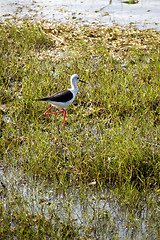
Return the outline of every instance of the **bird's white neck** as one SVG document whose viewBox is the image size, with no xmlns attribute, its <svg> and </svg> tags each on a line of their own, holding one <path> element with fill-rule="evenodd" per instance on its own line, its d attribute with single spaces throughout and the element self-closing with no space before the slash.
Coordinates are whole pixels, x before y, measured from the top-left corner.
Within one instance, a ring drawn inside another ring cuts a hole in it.
<svg viewBox="0 0 160 240">
<path fill-rule="evenodd" d="M 71 82 L 71 90 L 73 90 L 76 94 L 78 91 L 77 82 Z"/>
</svg>

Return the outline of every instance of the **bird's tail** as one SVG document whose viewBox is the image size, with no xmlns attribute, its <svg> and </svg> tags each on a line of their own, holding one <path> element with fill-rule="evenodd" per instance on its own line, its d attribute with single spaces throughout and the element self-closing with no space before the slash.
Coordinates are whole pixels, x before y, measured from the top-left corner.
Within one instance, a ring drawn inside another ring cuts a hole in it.
<svg viewBox="0 0 160 240">
<path fill-rule="evenodd" d="M 48 101 L 48 100 L 47 96 L 46 98 L 36 99 L 34 100 L 37 101 Z"/>
</svg>

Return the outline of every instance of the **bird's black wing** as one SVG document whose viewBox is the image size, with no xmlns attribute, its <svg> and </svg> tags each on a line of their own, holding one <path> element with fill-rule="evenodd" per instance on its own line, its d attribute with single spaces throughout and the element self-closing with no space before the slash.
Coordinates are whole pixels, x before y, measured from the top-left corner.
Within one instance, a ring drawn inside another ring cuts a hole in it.
<svg viewBox="0 0 160 240">
<path fill-rule="evenodd" d="M 54 102 L 66 102 L 72 99 L 73 97 L 73 95 L 71 91 L 69 90 L 64 90 L 59 92 L 58 92 L 53 95 L 52 96 L 39 99 L 36 100 L 39 101 L 47 101 L 51 102 L 49 101 Z"/>
</svg>

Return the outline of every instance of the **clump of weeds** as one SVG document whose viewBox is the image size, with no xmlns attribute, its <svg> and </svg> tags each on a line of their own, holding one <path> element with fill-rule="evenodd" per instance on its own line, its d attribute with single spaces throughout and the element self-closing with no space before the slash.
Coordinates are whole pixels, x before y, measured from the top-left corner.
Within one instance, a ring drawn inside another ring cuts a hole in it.
<svg viewBox="0 0 160 240">
<path fill-rule="evenodd" d="M 90 206 L 93 210 L 92 217 L 85 227 L 81 221 L 75 220 L 71 213 L 72 200 L 62 209 L 67 209 L 67 218 L 63 218 L 53 211 L 53 204 L 46 218 L 42 206 L 34 212 L 28 204 L 33 198 L 24 205 L 26 198 L 22 198 L 20 192 L 15 193 L 14 185 L 10 190 L 9 186 L 12 181 L 12 177 L 2 179 L 1 194 L 3 201 L 0 206 L 1 216 L 1 233 L 2 238 L 11 236 L 19 238 L 26 237 L 60 239 L 85 239 L 85 236 L 96 238 L 109 236 L 117 240 L 120 231 L 114 223 L 115 219 L 105 207 L 97 210 L 97 205 L 92 205 L 87 198 L 86 190 L 94 188 L 100 194 L 93 197 L 98 204 L 103 197 L 105 205 L 108 200 L 105 188 L 112 189 L 116 198 L 115 207 L 121 203 L 121 207 L 129 209 L 125 216 L 130 221 L 129 228 L 141 228 L 135 221 L 138 212 L 142 213 L 142 199 L 146 199 L 148 209 L 153 208 L 152 216 L 154 224 L 148 234 L 156 239 L 159 230 L 157 225 L 158 213 L 156 205 L 159 201 L 160 167 L 159 119 L 160 105 L 159 89 L 160 57 L 159 50 L 160 32 L 152 30 L 140 30 L 133 28 L 94 26 L 82 26 L 73 24 L 63 25 L 58 25 L 46 22 L 40 23 L 34 23 L 30 21 L 22 21 L 14 24 L 7 22 L 1 24 L 0 35 L 1 43 L 0 47 L 1 111 L 1 166 L 4 176 L 10 169 L 13 175 L 20 171 L 23 176 L 23 184 L 32 179 L 41 182 L 55 182 L 57 186 L 63 193 L 63 199 L 67 198 L 67 192 L 69 187 L 84 189 L 79 194 L 83 206 Z M 49 104 L 36 102 L 35 99 L 50 95 L 63 89 L 70 88 L 70 77 L 74 72 L 78 74 L 82 80 L 87 81 L 87 85 L 79 83 L 79 91 L 73 104 L 67 108 L 66 127 L 64 135 L 63 128 L 63 115 L 44 116 L 43 113 L 49 108 Z M 86 220 L 91 211 L 86 207 Z M 129 237 L 133 234 L 128 232 L 125 236 Z"/>
</svg>

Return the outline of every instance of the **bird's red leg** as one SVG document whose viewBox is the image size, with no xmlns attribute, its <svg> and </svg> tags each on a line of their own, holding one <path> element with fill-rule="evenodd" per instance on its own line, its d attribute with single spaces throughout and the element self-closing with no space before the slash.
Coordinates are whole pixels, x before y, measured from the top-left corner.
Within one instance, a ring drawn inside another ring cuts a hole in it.
<svg viewBox="0 0 160 240">
<path fill-rule="evenodd" d="M 64 110 L 51 113 L 46 113 L 54 106 L 51 106 L 44 114 L 45 116 L 58 113 L 64 112 Z"/>
<path fill-rule="evenodd" d="M 49 115 L 59 113 L 63 112 L 64 113 L 63 109 L 62 111 L 52 112 L 53 113 L 43 114 L 45 115 Z"/>
<path fill-rule="evenodd" d="M 51 106 L 44 114 L 44 115 L 48 115 L 47 112 L 54 106 Z"/>
<path fill-rule="evenodd" d="M 63 129 L 65 132 L 65 120 L 66 114 L 66 110 L 62 111 L 64 112 L 64 116 L 63 125 Z"/>
<path fill-rule="evenodd" d="M 66 110 L 59 111 L 50 113 L 46 113 L 54 106 L 51 106 L 44 114 L 45 116 L 58 113 L 62 113 L 63 111 L 64 114 L 63 125 L 63 129 L 65 132 L 65 120 L 66 114 Z"/>
</svg>

